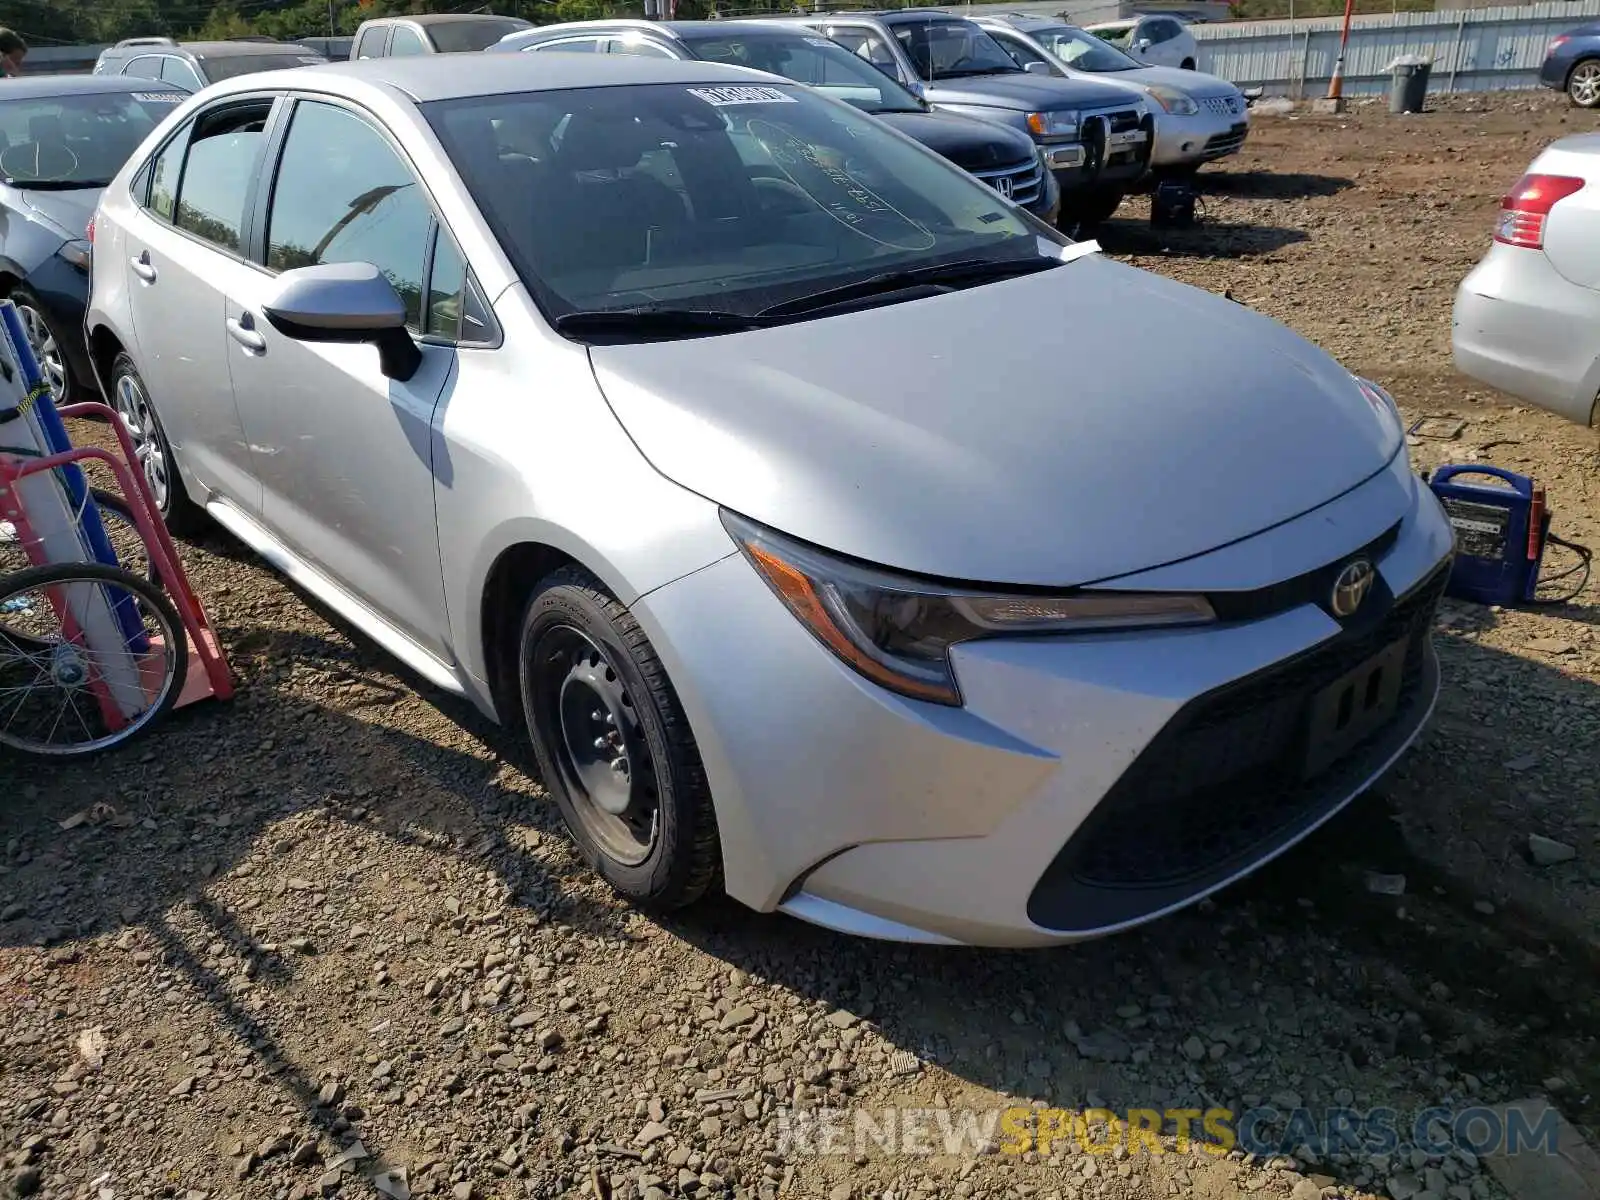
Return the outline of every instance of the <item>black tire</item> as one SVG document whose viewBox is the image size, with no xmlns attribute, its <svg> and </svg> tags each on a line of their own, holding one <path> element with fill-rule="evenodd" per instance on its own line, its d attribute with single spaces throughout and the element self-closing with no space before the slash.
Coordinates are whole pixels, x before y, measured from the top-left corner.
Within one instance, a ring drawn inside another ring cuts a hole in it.
<svg viewBox="0 0 1600 1200">
<path fill-rule="evenodd" d="M 163 640 L 172 649 L 172 669 L 157 703 L 137 716 L 132 726 L 113 741 L 100 745 L 44 751 L 32 748 L 31 753 L 76 756 L 98 753 L 120 746 L 160 721 L 177 701 L 186 680 L 188 643 L 183 625 L 167 596 L 141 577 L 123 569 L 100 564 L 61 563 L 8 574 L 0 583 L 0 602 L 39 587 L 76 582 L 110 584 L 136 595 L 155 612 L 164 627 Z M 29 643 L 42 648 L 48 644 L 0 624 L 0 647 L 13 646 L 26 649 Z M 30 748 L 17 745 L 4 729 L 0 729 L 0 748 L 30 752 Z M 0 671 L 5 662 L 0 655 Z"/>
<path fill-rule="evenodd" d="M 57 403 L 66 403 L 81 396 L 83 390 L 83 381 L 77 378 L 67 353 L 60 323 L 33 292 L 25 286 L 18 286 L 12 289 L 8 297 L 19 309 L 27 309 L 37 317 L 54 343 L 63 389 L 56 399 Z M 50 373 L 45 363 L 40 362 L 41 370 Z M 26 314 L 18 314 L 24 316 L 25 326 L 27 322 Z"/>
<path fill-rule="evenodd" d="M 664 667 L 636 620 L 594 577 L 580 568 L 567 566 L 538 583 L 525 608 L 518 645 L 519 681 L 526 722 L 541 775 L 584 859 L 620 894 L 640 907 L 664 910 L 682 908 L 720 886 L 722 855 L 711 794 L 693 735 Z"/>
<path fill-rule="evenodd" d="M 1184 59 L 1180 65 L 1180 69 L 1189 70 L 1195 70 L 1197 65 L 1194 59 Z"/>
<path fill-rule="evenodd" d="M 1600 58 L 1585 58 L 1574 64 L 1568 74 L 1565 89 L 1570 101 L 1574 106 L 1587 109 L 1600 108 Z"/>
<path fill-rule="evenodd" d="M 1124 199 L 1125 193 L 1120 187 L 1100 187 L 1063 197 L 1059 226 L 1065 230 L 1089 228 L 1101 224 L 1113 215 Z"/>
<path fill-rule="evenodd" d="M 150 441 L 160 459 L 163 481 L 159 482 L 146 466 L 145 474 L 152 487 L 160 515 L 171 534 L 181 537 L 202 532 L 208 523 L 204 511 L 192 501 L 186 490 L 164 427 L 151 396 L 132 358 L 125 352 L 119 352 L 114 360 L 109 381 L 110 403 L 128 422 L 137 447 L 141 447 Z M 130 419 L 129 406 L 139 404 L 141 398 L 144 415 Z M 127 392 L 130 387 L 135 390 L 136 396 Z M 142 464 L 133 464 L 138 470 Z"/>
</svg>

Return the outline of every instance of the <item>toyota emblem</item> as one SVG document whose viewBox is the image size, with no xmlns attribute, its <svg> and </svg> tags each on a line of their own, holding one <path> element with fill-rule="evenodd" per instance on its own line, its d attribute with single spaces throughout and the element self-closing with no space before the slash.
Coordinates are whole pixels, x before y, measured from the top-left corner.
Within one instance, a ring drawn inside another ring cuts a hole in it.
<svg viewBox="0 0 1600 1200">
<path fill-rule="evenodd" d="M 1339 618 L 1348 618 L 1357 612 L 1371 588 L 1375 578 L 1375 569 L 1367 559 L 1358 559 L 1347 564 L 1335 579 L 1330 598 L 1330 605 L 1333 615 Z"/>
<path fill-rule="evenodd" d="M 1004 176 L 997 178 L 994 182 L 994 186 L 1001 196 L 1009 200 L 1013 198 L 1014 192 L 1014 184 L 1012 179 L 1008 176 Z"/>
</svg>

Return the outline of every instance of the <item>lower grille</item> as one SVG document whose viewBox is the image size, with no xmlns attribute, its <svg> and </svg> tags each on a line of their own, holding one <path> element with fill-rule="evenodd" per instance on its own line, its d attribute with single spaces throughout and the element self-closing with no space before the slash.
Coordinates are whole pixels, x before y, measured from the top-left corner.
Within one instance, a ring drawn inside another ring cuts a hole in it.
<svg viewBox="0 0 1600 1200">
<path fill-rule="evenodd" d="M 1342 801 L 1362 781 L 1370 760 L 1382 761 L 1398 730 L 1409 729 L 1426 697 L 1431 626 L 1448 577 L 1448 564 L 1361 629 L 1349 629 L 1310 651 L 1191 701 L 1160 733 L 1106 795 L 1052 863 L 1030 899 L 1030 917 L 1051 928 L 1051 914 L 1070 894 L 1081 905 L 1088 894 L 1108 889 L 1168 892 L 1159 903 L 1168 905 L 1237 870 Z M 1398 708 L 1387 724 L 1308 778 L 1303 775 L 1312 697 L 1387 647 L 1401 640 L 1407 642 Z M 1129 899 L 1108 905 L 1117 910 L 1153 909 Z"/>
<path fill-rule="evenodd" d="M 1235 124 L 1228 132 L 1215 135 L 1208 139 L 1205 145 L 1205 150 L 1209 153 L 1222 153 L 1234 151 L 1240 148 L 1246 139 L 1249 128 L 1248 123 Z"/>
<path fill-rule="evenodd" d="M 973 175 L 1017 203 L 1026 206 L 1034 203 L 1039 199 L 1044 183 L 1043 167 L 1036 157 L 1007 166 L 971 171 Z"/>
</svg>

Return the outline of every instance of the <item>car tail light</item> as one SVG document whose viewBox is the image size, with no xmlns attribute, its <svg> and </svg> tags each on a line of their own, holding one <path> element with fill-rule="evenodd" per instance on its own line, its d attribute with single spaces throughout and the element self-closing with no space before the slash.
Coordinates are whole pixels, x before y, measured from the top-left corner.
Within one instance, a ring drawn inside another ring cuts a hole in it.
<svg viewBox="0 0 1600 1200">
<path fill-rule="evenodd" d="M 1503 199 L 1494 240 L 1508 245 L 1542 250 L 1546 220 L 1555 203 L 1583 189 L 1584 180 L 1572 177 L 1529 173 L 1523 176 Z"/>
<path fill-rule="evenodd" d="M 1547 49 L 1547 53 L 1551 53 L 1555 51 L 1569 40 L 1569 35 L 1561 35 L 1554 38 Z"/>
<path fill-rule="evenodd" d="M 92 216 L 86 227 L 85 234 L 86 240 L 92 245 L 94 241 L 95 229 L 95 218 Z"/>
</svg>

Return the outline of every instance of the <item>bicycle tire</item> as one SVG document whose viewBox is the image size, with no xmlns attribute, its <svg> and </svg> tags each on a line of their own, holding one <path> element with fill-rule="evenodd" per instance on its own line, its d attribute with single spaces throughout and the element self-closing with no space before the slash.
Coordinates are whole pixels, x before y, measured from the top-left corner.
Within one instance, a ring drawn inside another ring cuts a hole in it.
<svg viewBox="0 0 1600 1200">
<path fill-rule="evenodd" d="M 101 564 L 65 563 L 25 569 L 0 579 L 0 612 L 4 611 L 5 601 L 39 588 L 74 583 L 110 585 L 134 594 L 154 612 L 162 625 L 163 643 L 171 648 L 171 668 L 166 674 L 159 697 L 124 728 L 86 743 L 60 747 L 45 747 L 14 737 L 4 723 L 0 723 L 0 746 L 31 755 L 57 758 L 97 754 L 123 745 L 162 719 L 177 701 L 187 675 L 188 640 L 183 626 L 168 597 L 149 581 L 130 571 Z M 0 626 L 0 657 L 6 644 L 18 645 L 19 634 L 6 635 Z M 25 638 L 40 644 L 41 639 Z"/>
<path fill-rule="evenodd" d="M 156 587 L 166 590 L 166 583 L 161 577 L 153 554 L 140 533 L 130 504 L 115 492 L 93 487 L 90 491 L 114 550 L 119 550 L 119 560 L 123 557 L 117 543 L 116 531 L 119 522 L 132 535 L 139 539 L 144 555 L 144 577 Z M 19 543 L 12 541 L 0 543 L 0 578 L 4 578 L 7 567 L 5 547 L 15 547 L 20 562 L 10 568 L 14 570 L 25 570 L 34 565 L 23 554 Z M 126 561 L 119 561 L 118 565 L 126 569 L 131 569 Z"/>
</svg>

